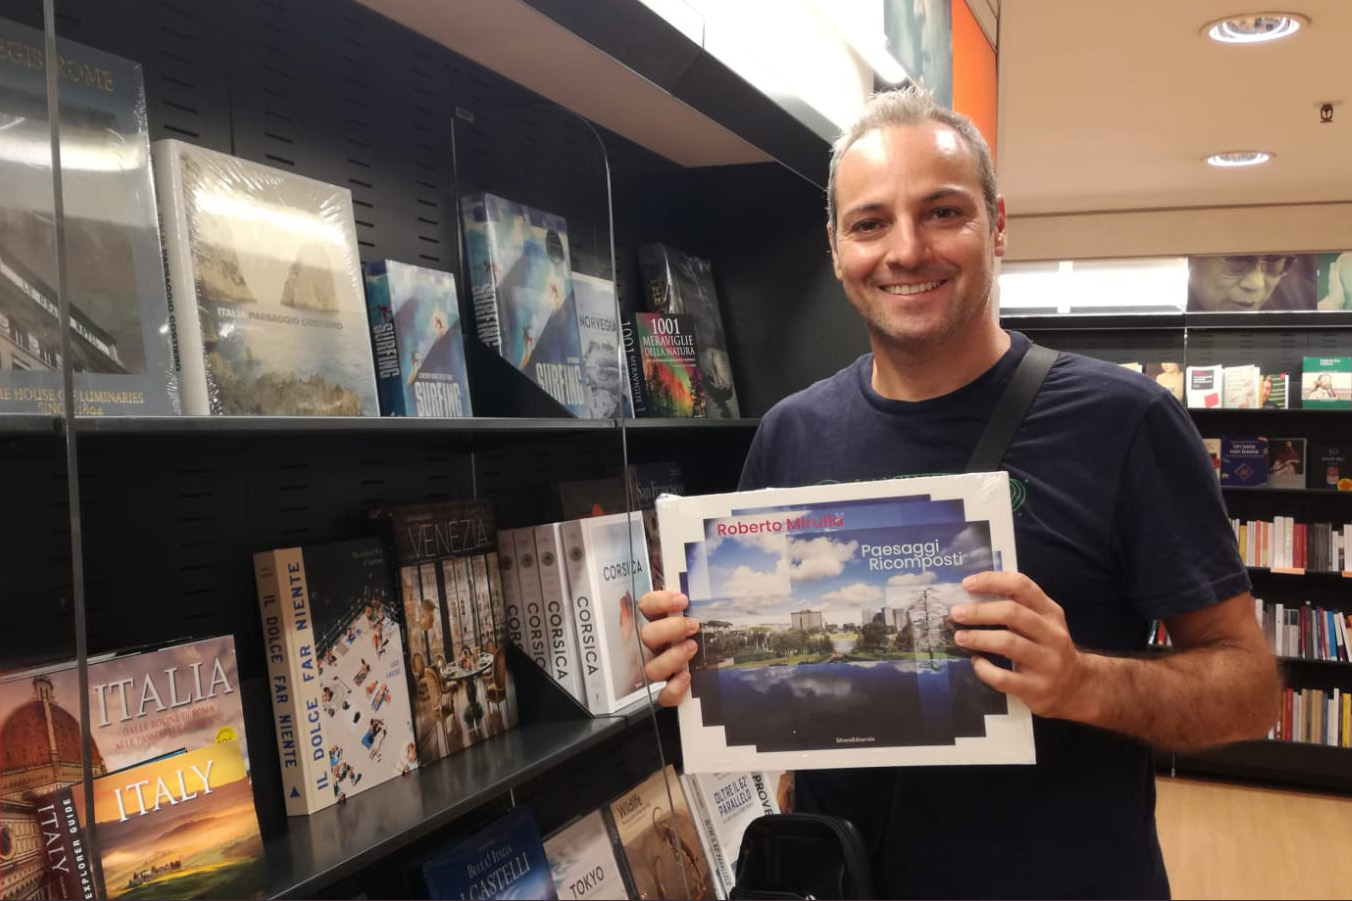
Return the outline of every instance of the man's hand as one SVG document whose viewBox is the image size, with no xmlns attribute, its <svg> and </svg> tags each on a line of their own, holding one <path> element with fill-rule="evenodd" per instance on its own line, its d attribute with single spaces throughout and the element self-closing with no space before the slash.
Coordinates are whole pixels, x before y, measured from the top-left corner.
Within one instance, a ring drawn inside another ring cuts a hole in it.
<svg viewBox="0 0 1352 901">
<path fill-rule="evenodd" d="M 640 637 L 644 645 L 657 656 L 646 664 L 645 673 L 650 681 L 666 680 L 667 684 L 658 696 L 658 702 L 663 706 L 674 706 L 682 700 L 690 685 L 689 661 L 697 651 L 697 643 L 690 638 L 699 630 L 698 620 L 680 615 L 690 602 L 682 593 L 664 590 L 649 592 L 640 599 L 640 610 L 648 621 L 640 628 Z"/>
<path fill-rule="evenodd" d="M 996 629 L 958 629 L 954 639 L 960 646 L 973 652 L 973 669 L 985 684 L 1022 700 L 1034 714 L 1088 722 L 1094 719 L 1093 701 L 1086 691 L 1084 654 L 1075 646 L 1067 627 L 1063 608 L 1049 598 L 1030 578 L 1017 572 L 986 572 L 967 577 L 962 586 L 972 594 L 999 595 L 1007 599 L 956 606 L 950 612 L 955 623 L 961 626 L 1004 626 Z M 1013 671 L 995 665 L 980 654 L 1001 655 L 1013 663 Z"/>
</svg>

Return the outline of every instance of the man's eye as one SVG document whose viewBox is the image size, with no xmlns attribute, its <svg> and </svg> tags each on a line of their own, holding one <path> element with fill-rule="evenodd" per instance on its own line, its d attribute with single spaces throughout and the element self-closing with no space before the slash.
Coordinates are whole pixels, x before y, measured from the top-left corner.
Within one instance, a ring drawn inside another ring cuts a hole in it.
<svg viewBox="0 0 1352 901">
<path fill-rule="evenodd" d="M 865 233 L 875 231 L 881 228 L 881 224 L 878 220 L 872 219 L 858 221 L 851 226 L 851 231 L 858 233 Z"/>
<path fill-rule="evenodd" d="M 947 207 L 933 209 L 930 215 L 934 218 L 943 220 L 956 218 L 961 215 L 961 211 L 955 208 Z"/>
</svg>

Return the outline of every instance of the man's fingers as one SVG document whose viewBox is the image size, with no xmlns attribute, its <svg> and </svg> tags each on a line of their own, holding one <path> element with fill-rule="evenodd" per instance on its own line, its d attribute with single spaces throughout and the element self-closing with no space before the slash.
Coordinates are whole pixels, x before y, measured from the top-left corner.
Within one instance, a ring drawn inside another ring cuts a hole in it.
<svg viewBox="0 0 1352 901">
<path fill-rule="evenodd" d="M 646 647 L 655 653 L 665 650 L 668 646 L 691 636 L 699 629 L 700 623 L 691 617 L 679 616 L 669 616 L 643 624 L 640 630 L 640 636 Z"/>
<path fill-rule="evenodd" d="M 649 620 L 656 620 L 673 613 L 681 612 L 687 607 L 689 602 L 685 595 L 675 591 L 662 590 L 649 592 L 641 597 L 639 605 L 641 613 Z"/>
<path fill-rule="evenodd" d="M 669 707 L 678 705 L 688 691 L 691 677 L 687 669 L 672 676 L 658 696 L 658 702 L 661 706 Z"/>
<path fill-rule="evenodd" d="M 1022 573 L 988 571 L 969 576 L 963 580 L 962 585 L 971 594 L 1004 596 L 1040 614 L 1044 614 L 1061 610 L 1041 589 L 1038 585 Z"/>
<path fill-rule="evenodd" d="M 689 660 L 693 657 L 697 650 L 697 643 L 693 640 L 687 640 L 671 646 L 661 653 L 657 655 L 645 665 L 645 673 L 649 681 L 660 681 L 669 679 L 677 673 L 687 669 Z"/>
</svg>

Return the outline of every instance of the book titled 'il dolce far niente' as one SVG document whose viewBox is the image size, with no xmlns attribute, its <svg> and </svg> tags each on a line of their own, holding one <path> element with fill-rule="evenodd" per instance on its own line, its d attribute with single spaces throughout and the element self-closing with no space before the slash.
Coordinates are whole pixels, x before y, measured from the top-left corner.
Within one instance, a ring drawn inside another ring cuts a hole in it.
<svg viewBox="0 0 1352 901">
<path fill-rule="evenodd" d="M 687 613 L 702 622 L 701 647 L 691 662 L 692 688 L 678 709 L 683 757 L 687 772 L 919 765 L 1034 763 L 1031 714 L 1022 702 L 990 688 L 977 678 L 970 659 L 953 641 L 952 606 L 984 600 L 961 587 L 964 577 L 987 570 L 1010 571 L 1017 569 L 1008 478 L 1003 472 L 753 491 L 685 498 L 666 496 L 656 502 L 668 584 L 690 597 Z"/>
</svg>

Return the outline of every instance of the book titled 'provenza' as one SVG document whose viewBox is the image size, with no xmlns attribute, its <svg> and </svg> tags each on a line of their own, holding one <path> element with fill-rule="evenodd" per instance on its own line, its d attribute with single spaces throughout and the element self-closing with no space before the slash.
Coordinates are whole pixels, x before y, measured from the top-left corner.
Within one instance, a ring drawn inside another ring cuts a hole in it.
<svg viewBox="0 0 1352 901">
<path fill-rule="evenodd" d="M 985 600 L 964 590 L 961 580 L 977 572 L 1017 570 L 1007 473 L 927 477 L 657 500 L 667 583 L 690 598 L 687 613 L 702 622 L 701 647 L 691 662 L 692 688 L 678 709 L 683 757 L 687 772 L 918 765 L 1033 763 L 1035 758 L 1030 714 L 1023 702 L 988 687 L 976 676 L 970 657 L 953 642 L 952 606 Z"/>
</svg>

